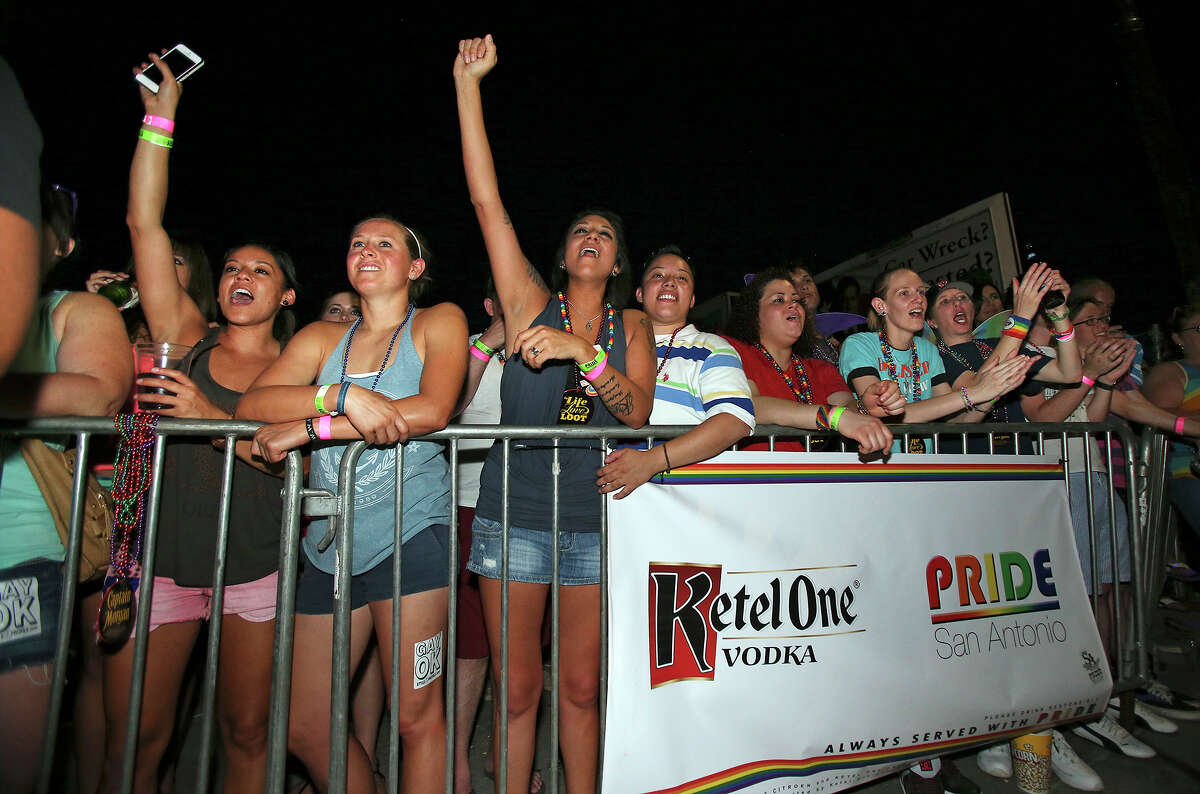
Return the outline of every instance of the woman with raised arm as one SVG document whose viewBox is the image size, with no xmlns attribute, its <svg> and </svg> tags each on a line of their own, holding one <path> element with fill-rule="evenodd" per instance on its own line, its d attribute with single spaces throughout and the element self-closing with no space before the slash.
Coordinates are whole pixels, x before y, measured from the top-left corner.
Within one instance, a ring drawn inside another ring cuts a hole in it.
<svg viewBox="0 0 1200 794">
<path fill-rule="evenodd" d="M 952 391 L 940 356 L 934 344 L 918 336 L 924 327 L 927 304 L 925 282 L 908 268 L 881 272 L 872 286 L 871 313 L 867 320 L 872 331 L 855 334 L 847 338 L 841 350 L 839 368 L 848 383 L 859 396 L 882 379 L 896 381 L 907 403 L 902 420 L 907 423 L 933 422 L 945 418 L 953 422 L 979 422 L 987 412 L 986 403 L 1018 386 L 1023 381 L 1031 360 L 1025 357 L 1008 358 L 986 369 L 971 386 Z M 899 440 L 893 446 L 893 452 L 932 452 L 933 448 L 924 438 L 912 437 L 906 450 L 901 450 Z"/>
<path fill-rule="evenodd" d="M 127 218 L 142 305 L 152 338 L 193 347 L 179 369 L 156 369 L 171 392 L 153 395 L 161 416 L 230 420 L 243 391 L 278 354 L 291 329 L 290 314 L 282 310 L 295 302 L 295 276 L 291 260 L 281 251 L 258 244 L 237 245 L 226 253 L 216 296 L 224 323 L 212 328 L 179 277 L 176 252 L 162 222 L 167 198 L 168 161 L 181 89 L 165 63 L 151 55 L 164 77 L 157 95 L 139 87 L 146 113 L 132 161 Z M 145 682 L 149 696 L 143 701 L 134 791 L 157 792 L 159 763 L 172 735 L 178 690 L 203 620 L 209 617 L 223 454 L 204 439 L 177 439 L 168 444 L 160 502 L 159 535 Z M 265 780 L 266 739 L 275 612 L 279 533 L 282 515 L 279 480 L 251 458 L 249 442 L 239 442 L 231 503 L 220 667 L 219 718 L 225 753 L 225 791 L 261 791 Z M 106 783 L 114 791 L 120 783 L 134 645 L 131 641 L 105 659 L 105 707 L 107 718 Z M 140 378 L 140 386 L 162 386 L 161 379 Z"/>
<path fill-rule="evenodd" d="M 959 389 L 974 383 L 980 371 L 1004 357 L 1013 349 L 1033 360 L 1022 389 L 1003 396 L 990 405 L 984 421 L 1008 423 L 1028 421 L 1021 409 L 1021 391 L 1031 389 L 1040 394 L 1042 387 L 1036 383 L 1078 383 L 1083 370 L 1067 306 L 1060 305 L 1044 310 L 1046 321 L 1051 324 L 1058 343 L 1058 358 L 1050 358 L 1026 344 L 1017 328 L 1027 324 L 1022 320 L 1035 317 L 1044 296 L 1049 289 L 1058 289 L 1068 297 L 1071 289 L 1058 272 L 1039 262 L 1031 267 L 1018 284 L 1014 281 L 1015 309 L 1013 326 L 1001 337 L 984 340 L 974 338 L 975 317 L 972 299 L 973 287 L 964 281 L 939 282 L 928 295 L 927 321 L 937 334 L 937 346 L 952 389 Z M 990 446 L 987 437 L 973 436 L 967 439 L 967 452 L 1011 454 L 1017 451 L 1011 435 L 995 435 Z M 951 436 L 942 440 L 941 452 L 962 452 L 961 438 Z M 1022 437 L 1021 454 L 1033 454 L 1033 437 Z"/>
<path fill-rule="evenodd" d="M 402 791 L 418 794 L 443 790 L 445 731 L 441 655 L 447 622 L 450 477 L 441 443 L 413 440 L 404 445 L 401 594 L 392 589 L 397 442 L 442 429 L 451 416 L 466 373 L 467 333 L 464 312 L 449 302 L 418 310 L 414 303 L 424 285 L 429 246 L 414 229 L 388 216 L 372 216 L 358 223 L 352 231 L 345 263 L 350 284 L 360 297 L 361 317 L 349 326 L 319 320 L 301 329 L 278 360 L 264 372 L 239 405 L 238 418 L 270 422 L 255 435 L 255 450 L 269 460 L 280 460 L 289 450 L 313 443 L 310 485 L 337 492 L 339 464 L 349 441 L 361 438 L 379 447 L 366 450 L 357 464 L 351 590 L 351 669 L 358 669 L 374 632 L 388 696 L 399 700 L 399 724 L 390 727 L 402 740 L 404 763 Z M 297 591 L 289 749 L 302 760 L 319 789 L 328 788 L 329 720 L 333 632 L 335 549 L 317 550 L 327 528 L 327 518 L 313 521 L 303 541 L 304 565 Z M 349 743 L 348 791 L 373 792 L 373 774 L 365 750 L 354 736 Z M 400 638 L 402 691 L 392 692 L 392 611 L 398 597 L 403 618 Z"/>
<path fill-rule="evenodd" d="M 454 68 L 465 172 L 503 310 L 509 361 L 502 378 L 502 424 L 582 427 L 643 426 L 652 408 L 655 355 L 651 323 L 640 310 L 620 310 L 622 277 L 626 278 L 627 256 L 621 220 L 611 212 L 581 212 L 570 224 L 556 260 L 557 295 L 549 290 L 522 251 L 501 200 L 483 117 L 480 81 L 496 64 L 496 47 L 491 37 L 461 41 Z M 560 448 L 559 519 L 561 666 L 560 688 L 561 742 L 569 791 L 594 791 L 597 767 L 599 718 L 597 709 L 600 643 L 599 535 L 601 504 L 594 473 L 603 456 L 597 441 L 572 438 Z M 553 510 L 553 457 L 549 443 L 525 439 L 511 444 L 508 505 L 510 565 L 508 789 L 527 791 L 533 757 L 535 720 L 542 687 L 540 628 L 551 576 Z M 479 575 L 493 658 L 500 659 L 500 579 L 503 460 L 501 444 L 495 444 L 485 462 L 473 531 L 470 569 Z"/>
<path fill-rule="evenodd" d="M 816 430 L 833 430 L 858 443 L 860 451 L 868 454 L 889 449 L 893 434 L 877 419 L 902 412 L 905 404 L 895 383 L 878 383 L 865 390 L 862 404 L 871 416 L 860 415 L 854 396 L 833 363 L 796 354 L 808 327 L 805 294 L 795 282 L 793 273 L 776 267 L 754 274 L 736 299 L 730 321 L 730 342 L 740 356 L 752 391 L 756 417 L 760 423 Z M 806 445 L 800 440 L 777 441 L 776 450 L 804 451 Z M 768 449 L 767 442 L 754 442 L 745 449 Z"/>
</svg>

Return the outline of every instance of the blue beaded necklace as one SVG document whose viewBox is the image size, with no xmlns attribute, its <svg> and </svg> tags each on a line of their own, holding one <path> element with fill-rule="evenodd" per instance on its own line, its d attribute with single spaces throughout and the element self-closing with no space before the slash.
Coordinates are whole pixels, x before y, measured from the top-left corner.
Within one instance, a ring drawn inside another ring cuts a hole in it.
<svg viewBox="0 0 1200 794">
<path fill-rule="evenodd" d="M 396 340 L 399 335 L 413 314 L 415 306 L 410 302 L 405 318 L 393 332 L 382 363 L 379 368 L 369 389 L 371 392 L 375 390 L 383 372 L 386 368 Z M 351 327 L 343 353 L 340 380 L 341 384 L 347 382 L 346 372 L 350 350 L 355 333 L 362 321 L 361 315 Z"/>
</svg>

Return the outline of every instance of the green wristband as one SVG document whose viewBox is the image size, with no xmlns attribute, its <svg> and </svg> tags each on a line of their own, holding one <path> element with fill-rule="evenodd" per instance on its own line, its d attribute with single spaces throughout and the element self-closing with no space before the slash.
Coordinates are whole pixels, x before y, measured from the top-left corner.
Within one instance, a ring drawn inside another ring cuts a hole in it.
<svg viewBox="0 0 1200 794">
<path fill-rule="evenodd" d="M 482 340 L 478 338 L 471 344 L 477 349 L 486 354 L 489 358 L 495 355 L 496 351 L 481 341 Z"/>
<path fill-rule="evenodd" d="M 846 406 L 839 405 L 829 412 L 829 422 L 830 428 L 834 431 L 838 431 L 840 417 L 846 409 Z"/>
<path fill-rule="evenodd" d="M 586 363 L 578 365 L 582 373 L 589 373 L 596 368 L 599 364 L 605 360 L 607 356 L 604 350 L 602 348 L 597 354 L 594 359 Z"/>
<path fill-rule="evenodd" d="M 139 132 L 139 138 L 161 147 L 170 149 L 173 148 L 173 137 L 142 128 Z"/>
</svg>

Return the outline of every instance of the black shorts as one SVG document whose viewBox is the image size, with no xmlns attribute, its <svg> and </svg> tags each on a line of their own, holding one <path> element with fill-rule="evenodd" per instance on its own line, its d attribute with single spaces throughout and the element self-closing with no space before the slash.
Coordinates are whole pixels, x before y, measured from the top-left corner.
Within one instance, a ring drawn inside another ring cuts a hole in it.
<svg viewBox="0 0 1200 794">
<path fill-rule="evenodd" d="M 410 595 L 448 586 L 449 528 L 445 523 L 428 526 L 402 545 L 402 595 Z M 298 614 L 315 615 L 332 614 L 334 610 L 333 593 L 334 578 L 305 559 L 297 589 L 296 610 Z M 351 577 L 350 598 L 351 608 L 356 609 L 371 603 L 393 599 L 393 556 L 389 555 L 372 569 Z"/>
</svg>

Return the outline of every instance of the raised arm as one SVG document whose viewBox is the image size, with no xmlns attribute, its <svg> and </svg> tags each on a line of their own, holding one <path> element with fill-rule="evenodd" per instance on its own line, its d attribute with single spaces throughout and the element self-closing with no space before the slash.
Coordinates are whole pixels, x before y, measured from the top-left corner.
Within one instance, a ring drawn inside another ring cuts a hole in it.
<svg viewBox="0 0 1200 794">
<path fill-rule="evenodd" d="M 72 293 L 64 297 L 54 311 L 52 322 L 60 341 L 55 362 L 56 372 L 45 374 L 9 374 L 0 379 L 0 414 L 17 418 L 71 415 L 103 416 L 115 414 L 122 406 L 131 389 L 133 364 L 122 319 L 113 305 L 102 297 L 85 293 Z"/>
<path fill-rule="evenodd" d="M 511 351 L 514 334 L 530 325 L 547 301 L 549 292 L 542 278 L 522 252 L 514 229 L 501 201 L 493 158 L 484 123 L 480 85 L 481 79 L 497 64 L 497 51 L 493 38 L 489 35 L 483 38 L 460 41 L 453 71 L 455 81 L 464 166 L 470 195 L 486 245 L 493 277 L 506 320 L 507 346 Z"/>
<path fill-rule="evenodd" d="M 157 94 L 138 84 L 147 116 L 156 117 L 152 122 L 143 123 L 136 146 L 130 172 L 129 195 L 126 220 L 129 230 L 141 303 L 152 338 L 156 341 L 192 345 L 208 331 L 205 319 L 178 279 L 171 242 L 163 226 L 163 221 L 168 189 L 168 164 L 170 149 L 166 144 L 174 139 L 165 127 L 173 127 L 181 89 L 169 69 L 157 56 L 151 55 L 151 59 L 162 71 L 163 78 Z"/>
</svg>

